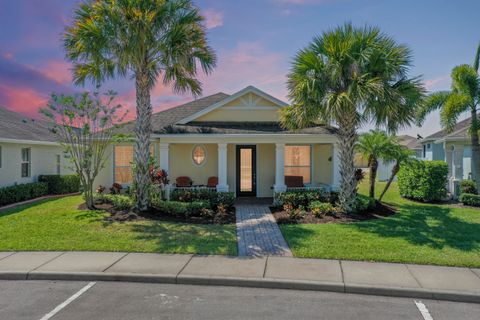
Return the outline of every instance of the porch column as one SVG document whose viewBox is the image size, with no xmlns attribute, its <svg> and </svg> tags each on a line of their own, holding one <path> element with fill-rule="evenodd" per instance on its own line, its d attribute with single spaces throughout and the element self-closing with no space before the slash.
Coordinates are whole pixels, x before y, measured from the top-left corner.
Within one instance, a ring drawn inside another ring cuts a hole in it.
<svg viewBox="0 0 480 320">
<path fill-rule="evenodd" d="M 276 144 L 275 153 L 276 157 L 275 168 L 275 180 L 274 191 L 277 192 L 282 192 L 286 191 L 287 188 L 285 184 L 284 169 L 284 160 L 285 144 L 283 143 L 278 143 Z"/>
<path fill-rule="evenodd" d="M 453 163 L 453 152 L 444 142 L 445 157 L 445 161 L 448 165 L 448 177 L 449 179 L 453 177 L 454 176 Z"/>
<path fill-rule="evenodd" d="M 464 146 L 462 145 L 455 145 L 454 154 L 455 162 L 455 166 L 454 168 L 455 172 L 455 176 L 457 180 L 463 180 L 463 162 Z"/>
<path fill-rule="evenodd" d="M 160 146 L 160 169 L 166 170 L 168 174 L 169 172 L 169 143 L 161 143 L 159 144 Z"/>
<path fill-rule="evenodd" d="M 337 143 L 333 143 L 332 146 L 332 189 L 337 190 L 341 189 L 340 188 L 340 182 L 341 178 L 340 173 L 340 162 L 339 151 L 339 147 Z"/>
<path fill-rule="evenodd" d="M 229 187 L 227 183 L 227 143 L 218 143 L 218 183 L 217 188 L 216 186 L 218 192 L 227 192 L 229 191 Z"/>
</svg>

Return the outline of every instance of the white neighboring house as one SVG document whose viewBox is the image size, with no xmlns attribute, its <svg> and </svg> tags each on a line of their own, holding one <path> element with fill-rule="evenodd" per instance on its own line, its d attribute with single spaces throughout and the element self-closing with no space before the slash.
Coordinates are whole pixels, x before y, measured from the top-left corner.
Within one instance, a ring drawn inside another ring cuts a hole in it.
<svg viewBox="0 0 480 320">
<path fill-rule="evenodd" d="M 422 146 L 419 139 L 408 135 L 403 135 L 397 137 L 399 143 L 402 145 L 415 152 L 415 158 L 421 158 L 422 154 Z M 378 181 L 387 181 L 391 175 L 391 172 L 394 165 L 394 162 L 385 163 L 384 161 L 380 159 L 378 168 L 377 173 L 377 177 Z"/>
<path fill-rule="evenodd" d="M 62 148 L 56 141 L 56 136 L 48 129 L 48 125 L 44 121 L 31 119 L 21 114 L 0 107 L 0 187 L 33 182 L 37 181 L 39 175 L 46 174 L 71 174 L 69 158 L 63 152 Z"/>
<path fill-rule="evenodd" d="M 421 140 L 422 149 L 422 153 L 419 159 L 426 160 L 439 160 L 447 162 L 449 170 L 448 175 L 448 190 L 453 196 L 458 196 L 458 185 L 460 180 L 467 179 L 471 179 L 471 149 L 469 131 L 471 117 L 457 123 L 451 133 L 447 133 L 445 130 L 441 130 Z"/>
</svg>

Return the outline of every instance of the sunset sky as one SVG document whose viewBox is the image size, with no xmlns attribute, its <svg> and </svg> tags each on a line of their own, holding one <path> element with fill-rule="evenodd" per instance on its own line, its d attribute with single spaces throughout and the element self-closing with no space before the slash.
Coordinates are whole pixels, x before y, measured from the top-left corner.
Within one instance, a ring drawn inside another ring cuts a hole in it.
<svg viewBox="0 0 480 320">
<path fill-rule="evenodd" d="M 379 26 L 383 31 L 411 48 L 414 54 L 414 66 L 410 75 L 421 75 L 429 90 L 449 89 L 449 73 L 453 66 L 464 63 L 472 63 L 476 48 L 480 40 L 480 1 L 476 0 L 401 0 L 244 0 L 240 1 L 204 0 L 195 2 L 201 9 L 205 17 L 210 43 L 218 54 L 218 65 L 213 75 L 200 77 L 204 85 L 204 95 L 220 92 L 233 93 L 249 85 L 253 85 L 287 102 L 285 82 L 290 62 L 296 51 L 305 46 L 315 35 L 348 21 L 360 26 L 366 24 Z M 65 59 L 60 39 L 63 29 L 69 22 L 78 0 L 0 0 L 0 105 L 33 117 L 38 117 L 38 108 L 45 104 L 51 91 L 70 93 L 86 89 L 72 85 L 70 71 L 71 66 Z M 159 83 L 152 91 L 152 102 L 155 112 L 188 101 L 192 97 L 176 95 Z M 118 92 L 118 101 L 133 110 L 135 98 L 134 85 L 132 79 L 118 79 L 104 84 L 102 91 L 112 89 Z M 427 135 L 439 129 L 438 114 L 432 114 L 422 129 L 412 127 L 403 133 Z"/>
</svg>

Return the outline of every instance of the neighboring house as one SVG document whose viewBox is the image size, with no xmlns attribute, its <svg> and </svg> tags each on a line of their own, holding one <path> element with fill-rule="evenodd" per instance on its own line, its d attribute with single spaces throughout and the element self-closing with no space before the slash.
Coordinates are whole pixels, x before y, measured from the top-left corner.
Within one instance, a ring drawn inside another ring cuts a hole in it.
<svg viewBox="0 0 480 320">
<path fill-rule="evenodd" d="M 419 139 L 408 135 L 397 136 L 397 141 L 402 145 L 411 150 L 415 152 L 415 157 L 418 158 L 422 153 L 422 147 Z M 395 162 L 386 162 L 380 159 L 377 173 L 377 177 L 378 181 L 387 181 L 391 175 L 391 172 Z"/>
<path fill-rule="evenodd" d="M 448 177 L 449 181 L 448 186 L 449 192 L 454 195 L 458 195 L 458 182 L 464 179 L 471 179 L 471 149 L 469 132 L 471 117 L 457 123 L 451 133 L 447 133 L 445 130 L 441 130 L 431 135 L 426 137 L 421 141 L 422 149 L 422 155 L 418 159 L 427 160 L 441 160 L 447 162 L 449 169 Z"/>
<path fill-rule="evenodd" d="M 0 187 L 37 181 L 38 175 L 45 174 L 62 174 L 71 173 L 70 169 L 67 169 L 69 162 L 65 156 L 60 145 L 56 141 L 56 137 L 48 128 L 47 124 L 42 121 L 26 118 L 25 116 L 0 107 Z"/>
<path fill-rule="evenodd" d="M 329 187 L 338 188 L 340 181 L 336 129 L 329 126 L 316 126 L 293 132 L 282 128 L 279 123 L 279 110 L 287 104 L 254 87 L 250 86 L 232 95 L 218 93 L 154 114 L 152 118 L 152 153 L 160 167 L 169 173 L 171 187 L 175 187 L 176 180 L 189 181 L 183 177 L 191 178 L 193 186 L 206 186 L 209 181 L 215 181 L 216 190 L 235 192 L 237 196 L 273 197 L 274 191 L 284 191 L 288 187 Z M 128 185 L 132 182 L 131 165 L 133 158 L 133 144 L 121 143 L 112 146 L 110 160 L 96 181 L 97 185 L 110 186 L 113 182 Z M 119 133 L 133 135 L 135 123 L 130 121 L 120 129 Z"/>
</svg>

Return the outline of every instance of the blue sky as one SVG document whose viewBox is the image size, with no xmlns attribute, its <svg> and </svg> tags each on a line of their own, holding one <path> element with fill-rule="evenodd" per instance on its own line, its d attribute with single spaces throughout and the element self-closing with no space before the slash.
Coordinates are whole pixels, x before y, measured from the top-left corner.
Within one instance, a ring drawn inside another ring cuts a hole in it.
<svg viewBox="0 0 480 320">
<path fill-rule="evenodd" d="M 472 63 L 476 47 L 480 40 L 480 18 L 480 1 L 468 0 L 451 1 L 443 0 L 396 0 L 251 0 L 233 1 L 203 0 L 195 1 L 207 19 L 208 37 L 219 58 L 218 66 L 213 76 L 201 76 L 205 95 L 221 91 L 231 94 L 250 84 L 256 86 L 281 99 L 286 99 L 285 78 L 292 58 L 297 50 L 305 46 L 314 36 L 345 22 L 351 22 L 356 25 L 376 25 L 399 42 L 409 45 L 415 55 L 411 76 L 421 75 L 429 90 L 449 89 L 449 71 L 457 64 Z M 69 70 L 70 64 L 66 62 L 59 38 L 78 1 L 56 0 L 0 0 L 0 88 L 0 105 L 36 117 L 38 107 L 44 105 L 50 91 L 74 92 L 82 89 L 72 86 Z M 152 102 L 155 110 L 160 110 L 188 101 L 191 97 L 174 95 L 168 88 L 159 85 L 152 91 Z M 106 82 L 104 89 L 116 89 L 120 102 L 129 108 L 134 109 L 134 85 L 128 78 Z M 438 114 L 431 114 L 422 128 L 411 127 L 403 133 L 426 135 L 440 129 Z"/>
</svg>

